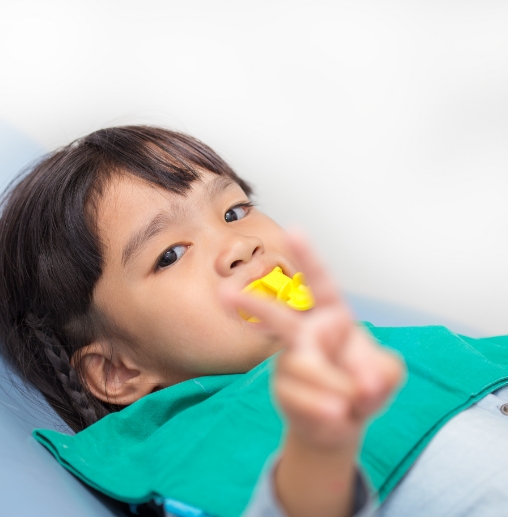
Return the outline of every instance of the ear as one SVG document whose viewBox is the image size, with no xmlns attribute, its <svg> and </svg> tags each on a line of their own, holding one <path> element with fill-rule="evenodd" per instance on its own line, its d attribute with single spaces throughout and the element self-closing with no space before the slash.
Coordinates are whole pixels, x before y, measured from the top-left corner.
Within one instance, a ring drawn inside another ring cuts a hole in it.
<svg viewBox="0 0 508 517">
<path fill-rule="evenodd" d="M 148 394 L 162 387 L 162 383 L 146 370 L 138 365 L 128 353 L 121 351 L 110 354 L 108 346 L 99 342 L 95 342 L 82 348 L 72 356 L 71 363 L 76 370 L 79 366 L 89 391 L 97 398 L 108 403 L 122 405 L 128 405 Z"/>
</svg>

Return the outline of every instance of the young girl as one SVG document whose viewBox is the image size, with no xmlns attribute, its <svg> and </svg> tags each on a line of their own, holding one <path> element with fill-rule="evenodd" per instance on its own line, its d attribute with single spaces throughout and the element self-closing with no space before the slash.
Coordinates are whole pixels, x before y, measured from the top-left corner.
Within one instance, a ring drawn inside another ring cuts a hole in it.
<svg viewBox="0 0 508 517">
<path fill-rule="evenodd" d="M 207 146 L 188 136 L 152 127 L 122 127 L 100 130 L 46 157 L 32 171 L 11 188 L 4 201 L 0 238 L 0 324 L 3 354 L 23 378 L 42 392 L 48 402 L 74 431 L 79 431 L 159 390 L 204 376 L 245 373 L 281 349 L 274 377 L 274 390 L 289 426 L 277 465 L 261 486 L 250 510 L 251 514 L 285 512 L 289 517 L 346 516 L 360 510 L 363 502 L 355 498 L 355 458 L 365 420 L 380 407 L 401 379 L 401 365 L 394 355 L 377 346 L 367 333 L 353 323 L 327 272 L 301 236 L 287 236 L 277 224 L 256 209 L 250 201 L 251 188 Z M 312 288 L 317 305 L 307 313 L 299 313 L 240 294 L 244 287 L 279 265 L 289 277 L 302 270 Z M 239 315 L 239 308 L 260 318 L 261 323 L 249 323 Z M 273 481 L 273 491 L 262 488 Z"/>
</svg>

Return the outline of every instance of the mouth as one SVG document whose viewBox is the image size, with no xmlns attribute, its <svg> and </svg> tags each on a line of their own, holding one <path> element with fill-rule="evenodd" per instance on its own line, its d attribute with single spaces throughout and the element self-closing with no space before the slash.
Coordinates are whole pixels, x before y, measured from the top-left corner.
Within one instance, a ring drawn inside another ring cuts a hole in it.
<svg viewBox="0 0 508 517">
<path fill-rule="evenodd" d="M 278 298 L 280 289 L 286 284 L 291 281 L 291 278 L 285 275 L 282 269 L 282 267 L 278 265 L 264 270 L 264 272 L 261 276 L 257 276 L 249 281 L 242 291 L 262 298 L 268 301 L 273 301 Z M 259 323 L 260 321 L 257 317 L 249 313 L 244 310 L 240 310 L 239 313 L 243 319 L 251 323 Z"/>
<path fill-rule="evenodd" d="M 315 304 L 310 288 L 304 284 L 304 278 L 302 273 L 296 273 L 291 277 L 285 274 L 280 266 L 275 266 L 271 271 L 249 283 L 244 287 L 243 292 L 262 297 L 267 301 L 278 301 L 295 310 L 304 311 L 311 309 Z M 260 321 L 253 315 L 240 311 L 241 316 L 246 320 L 252 322 Z"/>
<path fill-rule="evenodd" d="M 286 274 L 283 267 L 281 265 L 277 264 L 273 264 L 264 268 L 263 269 L 260 273 L 249 278 L 245 284 L 242 290 L 246 290 L 250 285 L 259 280 L 263 278 L 273 271 L 276 267 L 280 267 L 283 273 Z"/>
</svg>

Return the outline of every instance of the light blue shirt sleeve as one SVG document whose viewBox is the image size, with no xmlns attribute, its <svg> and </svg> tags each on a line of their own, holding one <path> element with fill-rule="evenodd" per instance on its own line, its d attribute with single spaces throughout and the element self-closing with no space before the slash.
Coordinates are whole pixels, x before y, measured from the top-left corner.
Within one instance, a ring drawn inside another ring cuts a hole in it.
<svg viewBox="0 0 508 517">
<path fill-rule="evenodd" d="M 508 515 L 508 386 L 486 397 L 470 408 L 451 419 L 433 439 L 399 484 L 375 514 L 378 517 L 499 517 Z"/>
</svg>

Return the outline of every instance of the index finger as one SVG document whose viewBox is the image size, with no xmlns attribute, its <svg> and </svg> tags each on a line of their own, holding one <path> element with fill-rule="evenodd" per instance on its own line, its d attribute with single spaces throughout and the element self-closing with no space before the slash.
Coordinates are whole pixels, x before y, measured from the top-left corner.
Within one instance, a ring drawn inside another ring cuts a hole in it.
<svg viewBox="0 0 508 517">
<path fill-rule="evenodd" d="M 298 319 L 298 314 L 294 311 L 274 301 L 268 302 L 251 294 L 231 290 L 221 289 L 220 294 L 223 303 L 236 309 L 240 308 L 257 317 L 261 320 L 261 324 L 262 328 L 267 329 L 278 336 L 283 341 L 286 346 L 293 346 L 296 341 L 296 336 L 299 330 Z"/>
<path fill-rule="evenodd" d="M 333 277 L 328 271 L 318 256 L 312 249 L 307 238 L 299 231 L 292 230 L 288 232 L 286 237 L 288 246 L 297 265 L 304 274 L 306 279 L 306 283 L 310 286 L 317 305 L 343 304 L 344 302 L 340 296 Z"/>
</svg>

